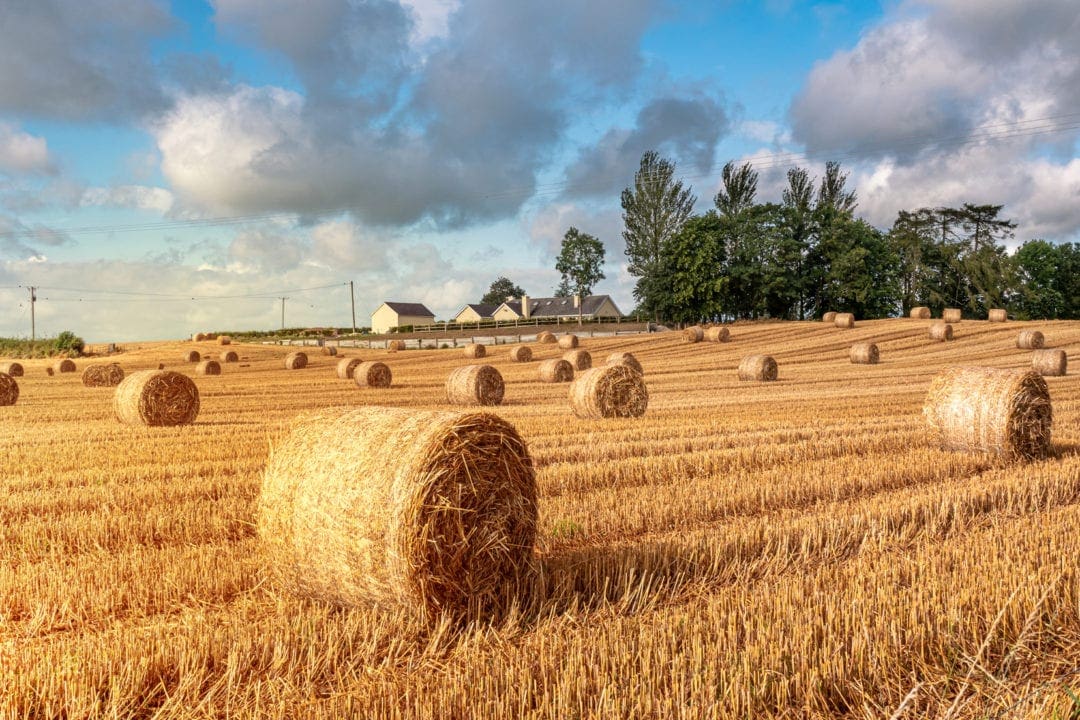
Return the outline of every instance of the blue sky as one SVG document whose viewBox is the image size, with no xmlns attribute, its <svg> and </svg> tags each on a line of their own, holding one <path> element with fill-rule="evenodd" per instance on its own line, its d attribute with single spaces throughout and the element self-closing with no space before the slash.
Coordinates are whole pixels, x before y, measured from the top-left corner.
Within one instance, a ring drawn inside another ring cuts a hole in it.
<svg viewBox="0 0 1080 720">
<path fill-rule="evenodd" d="M 1075 240 L 1080 228 L 1080 6 L 1071 0 L 889 0 L 882 2 L 578 0 L 269 0 L 18 0 L 0 5 L 0 304 L 0 335 L 27 334 L 26 284 L 40 286 L 39 327 L 45 334 L 70 329 L 99 341 L 179 337 L 196 330 L 275 327 L 287 293 L 287 325 L 348 325 L 347 281 L 355 280 L 360 324 L 382 300 L 422 301 L 442 318 L 480 297 L 494 278 L 506 274 L 535 296 L 549 294 L 559 280 L 552 266 L 562 235 L 571 224 L 602 239 L 607 249 L 606 278 L 597 289 L 631 310 L 633 279 L 625 272 L 618 193 L 630 182 L 642 151 L 655 148 L 672 159 L 698 196 L 698 212 L 711 208 L 720 168 L 727 160 L 750 161 L 761 171 L 760 198 L 778 199 L 787 169 L 798 163 L 817 175 L 827 159 L 841 159 L 860 198 L 858 214 L 885 229 L 901 208 L 997 201 L 1018 224 L 1017 239 Z"/>
</svg>

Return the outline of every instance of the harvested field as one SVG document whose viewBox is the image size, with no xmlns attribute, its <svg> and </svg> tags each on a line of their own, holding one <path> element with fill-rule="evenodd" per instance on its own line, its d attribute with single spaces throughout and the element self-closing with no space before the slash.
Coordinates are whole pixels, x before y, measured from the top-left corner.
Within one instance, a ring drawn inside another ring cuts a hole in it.
<svg viewBox="0 0 1080 720">
<path fill-rule="evenodd" d="M 302 412 L 378 406 L 447 412 L 445 379 L 464 362 L 459 350 L 412 350 L 394 355 L 392 388 L 362 393 L 335 375 L 338 358 L 312 354 L 308 373 L 285 369 L 286 348 L 244 344 L 245 365 L 214 379 L 196 376 L 182 342 L 133 344 L 114 357 L 130 375 L 165 363 L 200 386 L 200 409 L 194 424 L 159 427 L 121 424 L 114 416 L 112 393 L 84 387 L 76 376 L 46 376 L 49 360 L 24 359 L 18 402 L 0 411 L 0 717 L 176 717 L 879 718 L 1066 718 L 1072 711 L 1080 615 L 1080 383 L 1076 374 L 1044 377 L 1053 405 L 1052 444 L 1047 458 L 1027 462 L 941 448 L 922 415 L 932 378 L 952 364 L 1029 370 L 1033 352 L 1015 348 L 1018 331 L 1037 328 L 1071 356 L 1080 351 L 1080 322 L 967 322 L 952 342 L 929 342 L 925 319 L 862 320 L 844 333 L 815 322 L 737 324 L 736 342 L 695 346 L 679 332 L 582 340 L 596 358 L 629 351 L 648 369 L 648 411 L 638 418 L 578 419 L 570 407 L 567 384 L 540 382 L 537 364 L 563 354 L 555 345 L 532 345 L 537 363 L 515 363 L 503 350 L 487 358 L 506 382 L 503 403 L 485 410 L 511 423 L 527 444 L 537 475 L 536 584 L 519 614 L 494 627 L 423 624 L 395 605 L 342 608 L 288 592 L 270 580 L 272 566 L 257 533 L 259 494 L 270 448 L 284 442 Z M 782 369 L 775 383 L 739 382 L 736 367 L 750 353 L 772 355 Z M 873 342 L 884 363 L 852 365 L 850 347 Z"/>
</svg>

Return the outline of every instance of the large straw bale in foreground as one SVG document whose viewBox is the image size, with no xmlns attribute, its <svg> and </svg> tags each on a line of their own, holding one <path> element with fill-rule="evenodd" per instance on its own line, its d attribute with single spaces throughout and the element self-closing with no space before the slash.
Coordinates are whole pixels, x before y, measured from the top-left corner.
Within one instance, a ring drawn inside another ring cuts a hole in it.
<svg viewBox="0 0 1080 720">
<path fill-rule="evenodd" d="M 924 405 L 924 415 L 931 429 L 938 437 L 943 448 L 951 450 L 978 451 L 1009 457 L 1036 458 L 1044 457 L 1050 450 L 1052 415 L 1051 400 L 1046 382 L 1037 372 L 978 367 L 950 367 L 938 374 L 933 380 Z"/>
<path fill-rule="evenodd" d="M 1032 352 L 1032 368 L 1042 376 L 1065 376 L 1067 373 L 1067 355 L 1064 349 L 1039 349 Z"/>
<path fill-rule="evenodd" d="M 953 329 L 951 324 L 938 322 L 931 325 L 929 329 L 929 339 L 939 341 L 949 341 L 953 340 Z"/>
<path fill-rule="evenodd" d="M 298 595 L 348 607 L 372 604 L 400 608 L 429 621 L 444 613 L 458 617 L 496 617 L 522 599 L 532 571 L 537 515 L 536 475 L 525 443 L 512 425 L 492 414 L 431 412 L 395 408 L 364 407 L 347 410 L 333 409 L 303 416 L 283 442 L 274 448 L 264 475 L 258 509 L 258 529 L 279 582 Z"/>
<path fill-rule="evenodd" d="M 1016 345 L 1018 349 L 1040 349 L 1044 347 L 1045 339 L 1043 333 L 1037 330 L 1024 330 L 1019 333 L 1017 338 Z"/>
<path fill-rule="evenodd" d="M 221 366 L 219 362 L 211 359 L 204 359 L 197 364 L 195 370 L 196 374 L 204 376 L 217 376 L 221 375 Z"/>
<path fill-rule="evenodd" d="M 509 355 L 512 361 L 517 362 L 528 362 L 532 360 L 532 351 L 528 346 L 520 345 L 516 345 L 510 350 Z"/>
<path fill-rule="evenodd" d="M 648 403 L 648 392 L 642 375 L 627 365 L 613 364 L 590 369 L 580 374 L 572 383 L 569 393 L 571 406 L 575 415 L 583 418 L 639 417 L 645 413 Z"/>
<path fill-rule="evenodd" d="M 123 369 L 117 364 L 113 363 L 109 364 L 99 364 L 88 365 L 84 370 L 82 377 L 82 383 L 88 387 L 114 387 L 120 384 L 124 378 L 125 374 Z"/>
<path fill-rule="evenodd" d="M 1005 309 L 996 308 L 989 310 L 988 317 L 988 322 L 1007 322 L 1007 313 Z"/>
<path fill-rule="evenodd" d="M 306 368 L 308 363 L 308 358 L 305 352 L 298 351 L 289 353 L 284 360 L 284 365 L 286 369 L 293 370 Z"/>
<path fill-rule="evenodd" d="M 569 362 L 561 358 L 544 360 L 539 366 L 539 378 L 542 382 L 553 383 L 570 382 L 574 376 L 574 368 Z"/>
<path fill-rule="evenodd" d="M 684 337 L 688 343 L 698 343 L 704 340 L 704 329 L 699 326 L 692 326 L 684 329 Z"/>
<path fill-rule="evenodd" d="M 577 348 L 579 344 L 579 340 L 577 336 L 573 334 L 566 334 L 558 338 L 558 345 L 563 349 L 568 349 L 566 350 Z"/>
<path fill-rule="evenodd" d="M 576 349 L 564 353 L 563 358 L 572 365 L 575 371 L 581 371 L 586 370 L 592 367 L 592 360 L 591 355 L 587 350 L 581 349 Z"/>
<path fill-rule="evenodd" d="M 486 358 L 487 351 L 484 345 L 477 343 L 470 343 L 464 347 L 464 357 L 471 359 Z"/>
<path fill-rule="evenodd" d="M 725 326 L 715 326 L 708 328 L 705 332 L 705 339 L 710 342 L 719 343 L 729 342 L 730 336 L 730 330 Z"/>
<path fill-rule="evenodd" d="M 130 425 L 171 426 L 193 423 L 199 413 L 200 404 L 198 388 L 191 379 L 177 372 L 157 370 L 143 370 L 128 375 L 116 389 L 114 397 L 114 412 L 120 421 Z"/>
<path fill-rule="evenodd" d="M 947 323 L 957 323 L 961 321 L 962 317 L 962 310 L 958 308 L 944 308 L 942 316 L 942 320 Z"/>
<path fill-rule="evenodd" d="M 931 319 L 931 311 L 929 307 L 923 306 L 917 306 L 910 308 L 909 317 L 913 319 Z"/>
<path fill-rule="evenodd" d="M 446 382 L 446 391 L 448 402 L 458 405 L 477 405 L 492 406 L 501 404 L 505 391 L 503 379 L 497 369 L 489 365 L 469 365 L 455 369 L 449 376 Z"/>
<path fill-rule="evenodd" d="M 353 379 L 358 387 L 389 388 L 392 383 L 392 373 L 390 369 L 386 364 L 376 361 L 366 361 L 358 364 L 353 371 L 352 375 Z"/>
<path fill-rule="evenodd" d="M 6 374 L 15 377 L 20 377 L 24 376 L 24 368 L 19 362 L 9 362 L 0 364 L 0 373 Z"/>
<path fill-rule="evenodd" d="M 341 358 L 336 365 L 336 374 L 339 379 L 353 379 L 355 368 L 362 362 L 359 358 Z"/>
<path fill-rule="evenodd" d="M 616 364 L 624 364 L 633 369 L 640 374 L 643 374 L 643 368 L 641 364 L 633 354 L 628 352 L 617 352 L 609 355 L 605 364 L 609 365 Z"/>
<path fill-rule="evenodd" d="M 740 381 L 775 381 L 778 376 L 778 367 L 776 361 L 770 355 L 751 355 L 743 358 L 738 367 L 738 376 Z"/>
<path fill-rule="evenodd" d="M 855 327 L 855 318 L 853 313 L 837 313 L 834 319 L 834 326 L 841 329 L 851 329 Z"/>
<path fill-rule="evenodd" d="M 0 406 L 10 406 L 15 404 L 19 396 L 19 387 L 17 381 L 9 374 L 0 372 Z"/>
<path fill-rule="evenodd" d="M 57 373 L 72 373 L 76 371 L 76 365 L 74 361 L 68 358 L 64 358 L 53 362 L 52 369 Z"/>
<path fill-rule="evenodd" d="M 850 350 L 850 361 L 854 364 L 877 364 L 880 358 L 879 349 L 875 343 L 869 342 L 857 343 L 852 346 Z"/>
</svg>

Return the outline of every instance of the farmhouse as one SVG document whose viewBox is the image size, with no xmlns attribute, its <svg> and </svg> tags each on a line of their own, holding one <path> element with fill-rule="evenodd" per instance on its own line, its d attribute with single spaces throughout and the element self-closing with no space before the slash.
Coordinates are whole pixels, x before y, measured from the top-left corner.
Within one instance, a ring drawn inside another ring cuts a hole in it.
<svg viewBox="0 0 1080 720">
<path fill-rule="evenodd" d="M 509 300 L 499 305 L 492 315 L 494 320 L 513 320 L 535 318 L 577 319 L 579 316 L 584 319 L 605 318 L 621 318 L 622 314 L 609 295 L 590 295 L 580 299 L 580 314 L 578 297 L 531 298 L 525 295 L 518 300 Z"/>
<path fill-rule="evenodd" d="M 385 301 L 371 314 L 371 328 L 373 333 L 379 334 L 387 332 L 392 328 L 411 325 L 429 325 L 434 323 L 435 315 L 421 303 L 408 303 Z"/>
<path fill-rule="evenodd" d="M 451 322 L 458 323 L 464 323 L 477 322 L 485 320 L 491 320 L 493 314 L 500 305 L 494 304 L 467 304 L 452 318 Z"/>
</svg>

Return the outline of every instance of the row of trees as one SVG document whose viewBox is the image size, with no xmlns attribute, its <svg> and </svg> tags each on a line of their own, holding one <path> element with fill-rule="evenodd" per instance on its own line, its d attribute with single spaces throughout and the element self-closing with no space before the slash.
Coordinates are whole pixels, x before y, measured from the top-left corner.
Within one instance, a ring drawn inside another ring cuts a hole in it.
<svg viewBox="0 0 1080 720">
<path fill-rule="evenodd" d="M 883 232 L 855 216 L 857 197 L 839 163 L 827 163 L 824 177 L 815 180 L 802 168 L 790 169 L 780 203 L 757 202 L 758 175 L 751 164 L 726 164 L 713 209 L 694 216 L 695 195 L 675 177 L 675 164 L 652 151 L 644 153 L 633 183 L 621 195 L 629 272 L 638 279 L 634 291 L 640 311 L 657 319 L 686 322 L 740 318 L 807 319 L 835 309 L 869 319 L 900 314 L 917 305 L 963 308 L 969 316 L 984 317 L 990 307 L 1004 307 L 1020 318 L 1080 318 L 1080 245 L 1029 241 L 1010 257 L 1003 244 L 1013 237 L 1015 222 L 999 217 L 1003 206 L 966 204 L 959 208 L 926 208 L 900 212 L 891 230 Z"/>
</svg>

